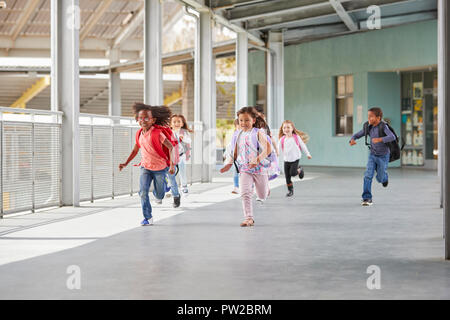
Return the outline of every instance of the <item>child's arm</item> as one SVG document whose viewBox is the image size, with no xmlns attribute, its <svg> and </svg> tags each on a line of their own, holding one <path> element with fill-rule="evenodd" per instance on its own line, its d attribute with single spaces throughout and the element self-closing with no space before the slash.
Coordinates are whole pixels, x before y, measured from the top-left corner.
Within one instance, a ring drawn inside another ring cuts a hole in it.
<svg viewBox="0 0 450 320">
<path fill-rule="evenodd" d="M 271 142 L 270 144 L 266 138 L 266 134 L 261 131 L 258 131 L 258 139 L 260 142 L 261 147 L 262 145 L 262 152 L 249 164 L 249 168 L 253 168 L 255 167 L 272 152 Z"/>
<path fill-rule="evenodd" d="M 121 164 L 119 164 L 119 171 L 120 171 L 130 163 L 135 157 L 138 154 L 139 150 L 139 146 L 136 144 L 135 144 L 133 149 L 130 154 L 126 162 Z"/>
<path fill-rule="evenodd" d="M 299 140 L 299 143 L 301 147 L 301 150 L 307 155 L 308 159 L 311 159 L 312 157 L 306 145 L 300 136 L 298 136 Z"/>
<path fill-rule="evenodd" d="M 220 169 L 220 173 L 223 173 L 227 171 L 232 167 L 233 163 L 233 156 L 231 153 L 231 141 L 227 146 L 225 151 L 226 159 L 224 163 L 224 167 Z"/>
<path fill-rule="evenodd" d="M 279 154 L 279 150 L 277 146 L 277 144 L 273 138 L 271 138 L 273 149 L 274 149 L 277 156 L 278 158 Z"/>
<path fill-rule="evenodd" d="M 361 130 L 352 136 L 352 137 L 349 143 L 350 143 L 351 147 L 352 146 L 356 144 L 356 141 L 354 140 L 360 139 L 363 135 L 364 137 L 365 133 L 364 129 Z"/>
<path fill-rule="evenodd" d="M 384 128 L 384 134 L 385 132 L 386 136 L 378 138 L 373 138 L 372 141 L 374 143 L 381 143 L 379 142 L 388 143 L 394 141 L 396 138 L 394 134 L 392 132 L 386 124 Z"/>
<path fill-rule="evenodd" d="M 170 163 L 169 172 L 170 174 L 174 174 L 175 173 L 174 164 L 172 160 L 174 158 L 172 154 L 172 152 L 174 152 L 175 148 L 174 150 L 173 146 L 170 141 L 169 142 L 167 138 L 165 138 L 163 142 L 163 145 L 167 147 L 169 150 L 169 159 Z"/>
<path fill-rule="evenodd" d="M 186 144 L 191 144 L 191 139 L 190 135 L 188 131 L 183 131 L 184 134 L 180 135 L 180 141 L 181 141 Z"/>
</svg>

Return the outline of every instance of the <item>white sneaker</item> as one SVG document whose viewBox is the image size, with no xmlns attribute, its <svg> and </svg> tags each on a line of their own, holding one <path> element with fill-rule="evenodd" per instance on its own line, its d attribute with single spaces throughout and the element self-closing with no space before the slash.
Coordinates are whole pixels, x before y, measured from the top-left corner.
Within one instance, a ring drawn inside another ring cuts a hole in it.
<svg viewBox="0 0 450 320">
<path fill-rule="evenodd" d="M 258 201 L 261 205 L 265 203 L 263 202 L 266 200 L 262 199 L 261 199 L 257 197 L 256 199 L 257 203 Z"/>
<path fill-rule="evenodd" d="M 159 204 L 158 205 L 162 204 L 162 199 L 154 199 L 155 204 Z"/>
<path fill-rule="evenodd" d="M 149 225 L 153 225 L 153 216 L 152 218 L 148 219 Z"/>
<path fill-rule="evenodd" d="M 239 194 L 239 188 L 235 187 L 234 187 L 232 191 L 233 194 Z"/>
</svg>

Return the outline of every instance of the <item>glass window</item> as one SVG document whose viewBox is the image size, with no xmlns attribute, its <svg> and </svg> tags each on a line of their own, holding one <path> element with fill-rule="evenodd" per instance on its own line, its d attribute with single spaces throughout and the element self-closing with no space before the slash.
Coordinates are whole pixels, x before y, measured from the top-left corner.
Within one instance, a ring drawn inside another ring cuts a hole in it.
<svg viewBox="0 0 450 320">
<path fill-rule="evenodd" d="M 336 126 L 335 135 L 340 136 L 349 136 L 353 134 L 353 109 L 354 105 L 353 100 L 353 93 L 354 89 L 353 82 L 353 75 L 344 75 L 336 77 L 336 90 L 335 95 L 336 99 L 335 104 L 335 122 Z"/>
<path fill-rule="evenodd" d="M 339 76 L 337 79 L 337 95 L 340 96 L 344 96 L 345 94 L 345 76 Z"/>
<path fill-rule="evenodd" d="M 351 94 L 352 96 L 353 92 L 353 77 L 352 75 L 348 75 L 347 77 L 346 75 L 346 92 L 347 94 Z"/>
</svg>

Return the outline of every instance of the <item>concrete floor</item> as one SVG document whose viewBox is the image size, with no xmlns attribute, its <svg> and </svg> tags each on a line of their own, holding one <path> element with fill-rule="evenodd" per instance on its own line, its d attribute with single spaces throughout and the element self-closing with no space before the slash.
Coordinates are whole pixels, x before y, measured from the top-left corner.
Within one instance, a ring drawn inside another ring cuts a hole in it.
<svg viewBox="0 0 450 320">
<path fill-rule="evenodd" d="M 138 199 L 134 197 L 98 202 L 91 206 L 104 211 L 16 231 L 0 236 L 0 299 L 450 299 L 450 261 L 444 261 L 443 216 L 439 204 L 439 186 L 436 172 L 398 169 L 390 169 L 390 183 L 387 189 L 374 185 L 374 206 L 360 207 L 363 169 L 306 168 L 305 180 L 295 179 L 295 197 L 287 200 L 282 176 L 274 182 L 270 199 L 263 206 L 255 204 L 255 228 L 239 228 L 242 212 L 240 199 L 230 193 L 231 176 L 217 178 L 214 183 L 192 186 L 192 195 L 182 200 L 182 209 L 171 209 L 169 199 L 160 207 L 155 207 L 156 224 L 150 227 L 137 226 L 141 219 Z M 367 267 L 377 265 L 381 272 L 381 290 L 368 290 L 366 283 L 368 278 Z M 69 290 L 66 283 L 74 277 L 66 272 L 70 265 L 79 266 L 81 289 Z"/>
</svg>

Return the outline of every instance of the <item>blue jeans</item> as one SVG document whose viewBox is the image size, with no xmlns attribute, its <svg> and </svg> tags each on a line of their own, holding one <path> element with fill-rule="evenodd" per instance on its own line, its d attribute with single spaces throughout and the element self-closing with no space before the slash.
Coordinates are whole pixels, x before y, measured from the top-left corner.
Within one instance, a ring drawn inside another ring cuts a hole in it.
<svg viewBox="0 0 450 320">
<path fill-rule="evenodd" d="M 234 183 L 234 187 L 239 188 L 239 174 L 236 168 L 233 163 L 233 169 L 234 173 L 233 177 Z"/>
<path fill-rule="evenodd" d="M 377 172 L 376 179 L 379 183 L 383 183 L 388 181 L 388 177 L 387 170 L 390 157 L 389 153 L 382 156 L 377 156 L 373 154 L 369 155 L 367 166 L 364 176 L 364 184 L 362 198 L 365 199 L 372 199 L 372 195 L 371 191 L 372 181 L 375 171 Z"/>
<path fill-rule="evenodd" d="M 179 169 L 179 173 L 180 183 L 183 188 L 187 188 L 186 168 L 186 161 L 184 157 L 182 157 L 179 162 L 178 165 Z"/>
<path fill-rule="evenodd" d="M 141 203 L 143 214 L 145 219 L 149 219 L 152 218 L 152 208 L 149 199 L 149 190 L 153 180 L 154 186 L 153 195 L 158 199 L 163 199 L 165 194 L 165 177 L 167 173 L 168 168 L 158 171 L 154 171 L 148 170 L 141 166 L 140 183 L 140 189 L 139 194 L 141 199 Z"/>
<path fill-rule="evenodd" d="M 174 197 L 178 197 L 180 196 L 178 188 L 178 185 L 176 179 L 176 168 L 174 174 L 167 173 L 169 179 L 168 179 L 170 184 L 171 190 L 171 192 Z"/>
</svg>

